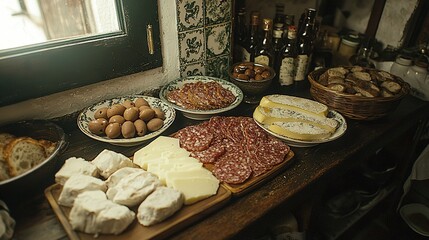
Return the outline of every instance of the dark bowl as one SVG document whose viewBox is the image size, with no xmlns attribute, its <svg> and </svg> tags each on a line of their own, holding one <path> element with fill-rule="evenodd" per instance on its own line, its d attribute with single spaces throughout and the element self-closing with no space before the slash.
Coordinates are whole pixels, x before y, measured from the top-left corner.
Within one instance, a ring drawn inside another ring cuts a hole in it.
<svg viewBox="0 0 429 240">
<path fill-rule="evenodd" d="M 25 121 L 11 124 L 6 126 L 0 127 L 0 132 L 4 132 L 12 134 L 18 137 L 23 136 L 27 136 L 36 139 L 45 139 L 56 143 L 56 147 L 53 153 L 45 160 L 30 170 L 22 174 L 0 182 L 0 199 L 3 199 L 8 205 L 12 205 L 24 200 L 29 197 L 38 193 L 43 193 L 44 188 L 53 181 L 55 172 L 56 161 L 66 148 L 66 136 L 62 128 L 52 122 L 41 120 L 35 120 L 33 121 Z"/>
<path fill-rule="evenodd" d="M 229 73 L 230 81 L 236 85 L 242 90 L 245 95 L 264 95 L 269 89 L 271 85 L 272 81 L 276 74 L 273 68 L 270 67 L 266 65 L 248 62 L 244 63 L 242 62 L 238 62 L 233 65 L 229 71 Z M 270 77 L 267 78 L 262 80 L 244 80 L 234 77 L 233 74 L 235 67 L 244 64 L 253 64 L 254 66 L 258 66 L 266 68 L 270 73 Z"/>
</svg>

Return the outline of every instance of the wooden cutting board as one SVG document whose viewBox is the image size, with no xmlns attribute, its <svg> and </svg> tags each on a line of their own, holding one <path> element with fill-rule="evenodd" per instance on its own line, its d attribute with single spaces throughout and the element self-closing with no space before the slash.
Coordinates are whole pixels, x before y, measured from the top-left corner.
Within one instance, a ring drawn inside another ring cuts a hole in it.
<svg viewBox="0 0 429 240">
<path fill-rule="evenodd" d="M 114 240 L 137 239 L 163 239 L 198 220 L 205 217 L 210 213 L 227 203 L 231 196 L 231 192 L 221 185 L 220 186 L 216 195 L 188 206 L 184 206 L 172 216 L 164 221 L 155 225 L 148 227 L 146 227 L 138 223 L 136 219 L 134 221 L 124 232 L 119 235 L 112 235 L 100 234 L 97 239 L 91 234 L 87 234 L 73 230 L 68 219 L 71 208 L 59 205 L 57 201 L 62 189 L 61 184 L 55 184 L 45 189 L 45 195 L 54 212 L 63 226 L 68 236 L 72 240 L 92 240 L 96 239 L 101 240 Z"/>
</svg>

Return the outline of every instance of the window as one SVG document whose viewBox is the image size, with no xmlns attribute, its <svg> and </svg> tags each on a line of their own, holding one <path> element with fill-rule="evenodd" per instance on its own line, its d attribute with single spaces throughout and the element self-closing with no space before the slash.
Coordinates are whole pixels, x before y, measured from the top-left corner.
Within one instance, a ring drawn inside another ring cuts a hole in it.
<svg viewBox="0 0 429 240">
<path fill-rule="evenodd" d="M 75 35 L 71 37 L 60 35 L 53 40 L 43 42 L 20 47 L 16 47 L 0 51 L 0 106 L 8 105 L 17 102 L 83 86 L 94 83 L 162 66 L 161 48 L 160 44 L 157 1 L 153 0 L 114 0 L 117 17 L 117 31 L 115 28 L 95 34 Z M 37 2 L 61 2 L 71 4 L 80 4 L 84 2 L 97 0 L 57 0 L 53 1 L 39 0 Z M 54 23 L 60 16 L 44 16 L 44 20 L 51 18 Z M 93 27 L 97 22 L 93 20 L 88 22 L 85 27 Z M 152 39 L 153 50 L 148 44 L 148 39 Z M 30 0 L 22 0 L 26 3 Z M 51 8 L 50 13 L 54 12 Z"/>
</svg>

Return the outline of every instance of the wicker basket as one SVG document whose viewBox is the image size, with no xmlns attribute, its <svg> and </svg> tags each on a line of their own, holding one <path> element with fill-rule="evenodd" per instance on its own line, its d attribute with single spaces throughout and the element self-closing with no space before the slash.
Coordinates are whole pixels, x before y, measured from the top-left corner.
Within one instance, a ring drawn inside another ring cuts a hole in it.
<svg viewBox="0 0 429 240">
<path fill-rule="evenodd" d="M 310 92 L 314 99 L 322 103 L 339 112 L 350 119 L 361 120 L 374 120 L 385 116 L 396 109 L 403 97 L 409 93 L 410 85 L 398 77 L 397 81 L 402 87 L 401 92 L 392 97 L 374 97 L 374 98 L 359 96 L 343 93 L 339 93 L 324 86 L 317 81 L 320 75 L 328 69 L 319 69 L 310 73 L 308 76 L 309 81 L 311 85 Z"/>
</svg>

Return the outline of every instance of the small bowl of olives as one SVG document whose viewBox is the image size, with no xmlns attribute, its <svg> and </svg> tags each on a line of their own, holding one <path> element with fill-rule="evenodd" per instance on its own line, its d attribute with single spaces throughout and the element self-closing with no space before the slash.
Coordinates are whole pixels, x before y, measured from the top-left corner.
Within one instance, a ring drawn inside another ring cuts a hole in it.
<svg viewBox="0 0 429 240">
<path fill-rule="evenodd" d="M 240 62 L 234 64 L 229 71 L 230 81 L 239 87 L 243 91 L 244 95 L 244 101 L 248 103 L 258 103 L 260 99 L 263 95 L 267 94 L 271 87 L 272 81 L 276 74 L 273 68 L 266 65 L 249 62 Z"/>
</svg>

